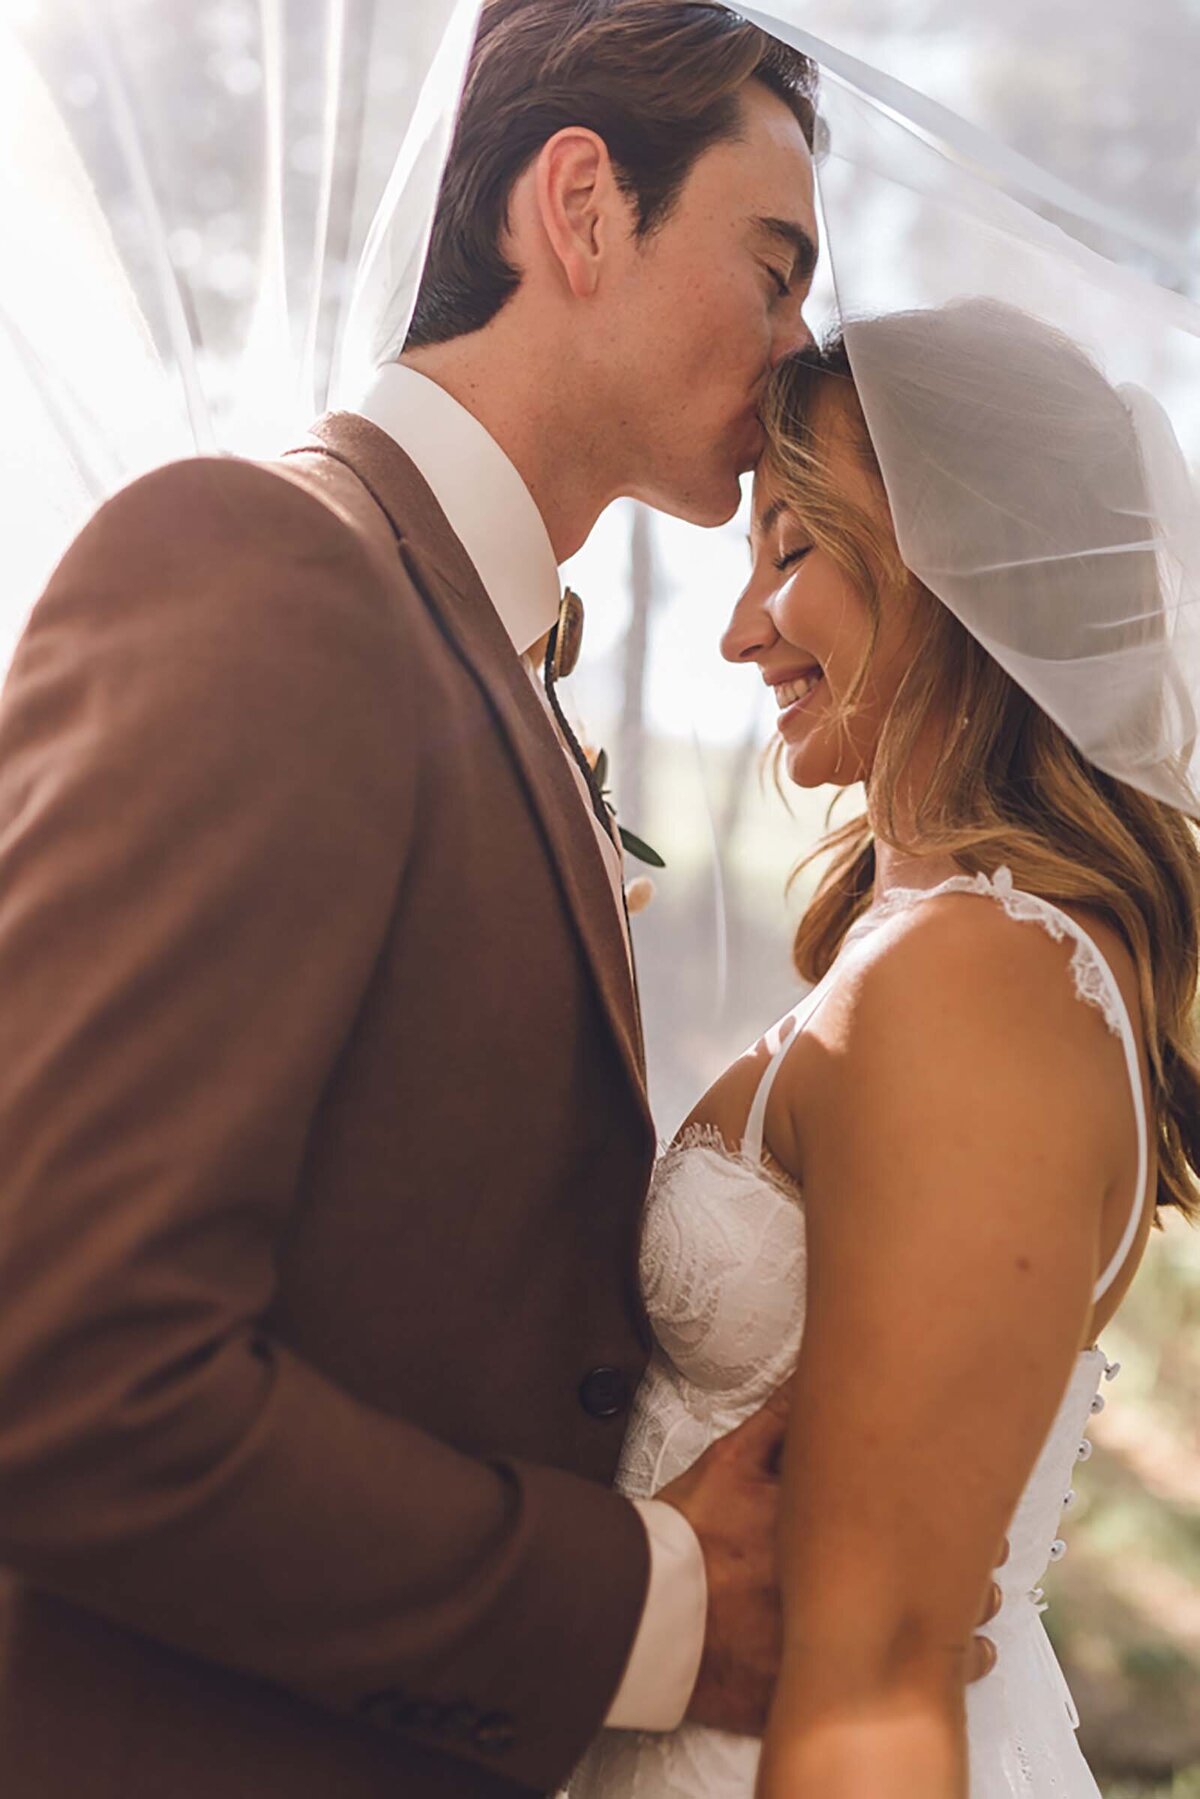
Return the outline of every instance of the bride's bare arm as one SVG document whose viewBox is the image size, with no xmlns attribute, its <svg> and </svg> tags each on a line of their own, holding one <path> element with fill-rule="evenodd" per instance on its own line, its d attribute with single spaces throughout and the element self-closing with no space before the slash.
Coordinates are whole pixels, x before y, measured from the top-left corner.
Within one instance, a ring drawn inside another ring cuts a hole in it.
<svg viewBox="0 0 1200 1799">
<path fill-rule="evenodd" d="M 759 1799 L 965 1799 L 964 1662 L 998 1548 L 1064 1392 L 1075 1355 L 1087 1339 L 1105 1196 L 1122 1171 L 1132 1124 L 1121 1050 L 1097 1013 L 1074 996 L 1067 947 L 984 902 L 932 899 L 891 928 L 868 964 L 825 1005 L 807 1044 L 782 1070 L 778 1130 L 801 1143 L 810 1254 L 807 1321 L 788 1430 L 782 1538 L 786 1647 L 760 1776 Z"/>
</svg>

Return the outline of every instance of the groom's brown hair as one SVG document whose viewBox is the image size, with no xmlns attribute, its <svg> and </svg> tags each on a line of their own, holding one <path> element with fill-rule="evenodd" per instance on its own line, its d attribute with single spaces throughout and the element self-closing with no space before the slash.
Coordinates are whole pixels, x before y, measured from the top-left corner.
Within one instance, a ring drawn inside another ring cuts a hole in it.
<svg viewBox="0 0 1200 1799">
<path fill-rule="evenodd" d="M 741 123 L 740 91 L 754 79 L 789 103 L 811 146 L 815 127 L 816 66 L 714 0 L 484 0 L 458 121 L 440 191 L 431 245 L 405 348 L 441 343 L 483 328 L 498 313 L 520 284 L 520 272 L 505 258 L 502 243 L 513 184 L 548 140 L 564 127 L 584 126 L 604 139 L 623 190 L 636 205 L 638 236 L 647 236 L 666 220 L 697 158 L 716 143 L 736 137 Z"/>
</svg>

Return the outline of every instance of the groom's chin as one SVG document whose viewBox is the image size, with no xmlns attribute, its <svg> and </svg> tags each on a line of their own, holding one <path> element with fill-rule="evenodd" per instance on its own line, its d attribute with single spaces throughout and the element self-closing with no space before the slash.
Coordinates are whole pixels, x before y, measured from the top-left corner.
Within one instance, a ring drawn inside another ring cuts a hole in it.
<svg viewBox="0 0 1200 1799">
<path fill-rule="evenodd" d="M 699 484 L 685 495 L 677 495 L 672 499 L 662 496 L 650 502 L 660 510 L 695 526 L 706 528 L 716 528 L 727 524 L 736 517 L 741 505 L 742 493 L 740 482 L 736 474 L 731 472 L 723 478 L 713 479 L 703 485 Z"/>
</svg>

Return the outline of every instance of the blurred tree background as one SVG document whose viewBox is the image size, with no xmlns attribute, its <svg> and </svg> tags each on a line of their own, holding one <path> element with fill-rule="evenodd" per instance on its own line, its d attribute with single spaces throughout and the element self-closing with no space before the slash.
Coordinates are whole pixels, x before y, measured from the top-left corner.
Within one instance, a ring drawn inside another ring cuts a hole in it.
<svg viewBox="0 0 1200 1799">
<path fill-rule="evenodd" d="M 216 431 L 248 403 L 243 353 L 261 332 L 263 298 L 287 285 L 286 316 L 305 320 L 299 354 L 318 405 L 365 230 L 385 189 L 430 46 L 439 40 L 449 7 L 440 0 L 88 0 L 0 0 L 0 14 L 34 59 L 88 168 L 157 348 L 172 369 L 172 332 L 186 332 Z M 572 696 L 585 738 L 608 749 L 621 817 L 667 857 L 652 906 L 634 921 L 656 1118 L 665 1139 L 709 1082 L 798 996 L 788 946 L 809 882 L 788 889 L 789 870 L 821 833 L 832 794 L 781 794 L 763 767 L 771 710 L 754 671 L 724 667 L 716 644 L 746 571 L 745 522 L 704 534 L 624 502 L 611 509 L 566 574 L 588 603 L 587 642 Z M 1124 1368 L 1091 1432 L 1095 1445 L 1067 1531 L 1071 1552 L 1047 1577 L 1048 1622 L 1084 1719 L 1081 1740 L 1111 1799 L 1200 1799 L 1200 1236 L 1174 1218 L 1156 1239 L 1105 1348 Z M 797 22 L 945 102 L 1096 198 L 1113 202 L 1184 244 L 1198 266 L 1200 0 L 1145 0 L 1135 21 L 1126 0 L 851 0 L 814 0 Z M 1187 289 L 1188 274 L 1146 255 L 1134 261 L 1155 278 Z M 0 606 L 0 650 L 18 628 L 25 595 Z M 0 181 L 30 176 L 17 143 L 0 160 Z M 826 277 L 809 314 L 817 327 L 833 306 Z M 888 254 L 918 256 L 921 242 L 899 230 Z M 269 418 L 245 442 L 262 453 L 272 447 Z"/>
</svg>

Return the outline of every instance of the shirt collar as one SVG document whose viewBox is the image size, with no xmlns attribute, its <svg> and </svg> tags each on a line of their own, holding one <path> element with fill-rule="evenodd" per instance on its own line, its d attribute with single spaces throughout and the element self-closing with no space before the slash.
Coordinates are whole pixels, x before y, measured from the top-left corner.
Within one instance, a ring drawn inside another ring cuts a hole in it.
<svg viewBox="0 0 1200 1799">
<path fill-rule="evenodd" d="M 433 492 L 453 530 L 469 556 L 518 654 L 525 655 L 554 626 L 560 605 L 561 585 L 551 540 L 531 493 L 512 462 L 481 423 L 439 385 L 410 367 L 391 362 L 378 370 L 356 412 L 390 435 L 411 458 Z"/>
</svg>

